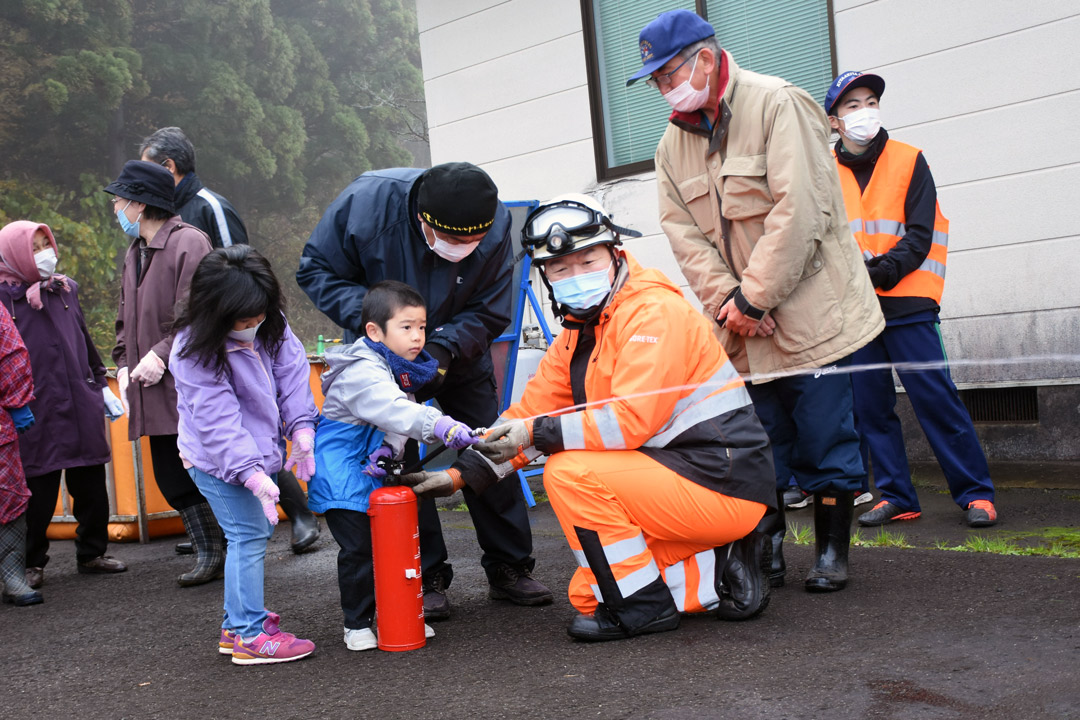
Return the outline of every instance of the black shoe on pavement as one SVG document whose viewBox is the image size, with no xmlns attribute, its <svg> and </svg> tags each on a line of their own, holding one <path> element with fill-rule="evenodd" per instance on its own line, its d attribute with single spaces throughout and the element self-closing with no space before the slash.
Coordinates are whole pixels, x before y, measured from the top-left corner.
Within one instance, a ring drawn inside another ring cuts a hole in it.
<svg viewBox="0 0 1080 720">
<path fill-rule="evenodd" d="M 189 555 L 194 554 L 195 551 L 191 542 L 180 542 L 175 545 L 174 549 L 176 554 L 181 555 Z"/>
<path fill-rule="evenodd" d="M 658 617 L 638 628 L 631 635 L 615 619 L 614 615 L 601 603 L 593 615 L 577 615 L 571 622 L 567 629 L 568 634 L 575 639 L 592 642 L 626 639 L 635 635 L 662 632 L 676 629 L 679 625 L 680 615 L 673 605 Z"/>
<path fill-rule="evenodd" d="M 527 606 L 536 606 L 550 604 L 553 600 L 553 594 L 547 587 L 532 577 L 530 571 L 524 570 L 519 571 L 508 566 L 501 566 L 497 568 L 489 579 L 489 598 L 495 600 L 506 600 L 518 605 Z"/>
<path fill-rule="evenodd" d="M 871 510 L 859 516 L 858 521 L 860 525 L 869 527 L 886 525 L 894 521 L 911 520 L 921 517 L 921 511 L 910 512 L 903 509 L 886 501 L 882 500 Z"/>
<path fill-rule="evenodd" d="M 42 593 L 32 589 L 30 592 L 18 595 L 10 595 L 5 592 L 0 595 L 0 599 L 3 603 L 12 604 L 19 607 L 28 606 L 43 603 L 44 601 Z"/>
<path fill-rule="evenodd" d="M 281 471 L 278 475 L 278 483 L 280 492 L 279 503 L 292 525 L 290 544 L 293 553 L 300 554 L 313 546 L 320 534 L 320 528 L 317 518 L 308 508 L 306 496 L 294 474 L 287 471 Z"/>
<path fill-rule="evenodd" d="M 803 585 L 808 592 L 833 592 L 845 589 L 848 576 L 848 561 L 850 542 L 850 528 L 853 512 L 853 491 L 831 491 L 814 494 L 814 522 L 816 561 Z"/>
<path fill-rule="evenodd" d="M 806 507 L 813 502 L 813 495 L 802 490 L 801 488 L 792 486 L 783 492 L 783 502 L 786 508 L 791 509 L 797 509 Z"/>
<path fill-rule="evenodd" d="M 112 574 L 125 572 L 128 568 L 124 563 L 110 556 L 102 555 L 85 562 L 79 562 L 77 566 L 78 573 L 83 574 Z"/>
<path fill-rule="evenodd" d="M 423 606 L 425 621 L 438 621 L 450 619 L 451 605 L 445 593 L 445 581 L 441 576 L 437 576 L 430 581 L 423 581 Z"/>
<path fill-rule="evenodd" d="M 716 617 L 723 620 L 747 620 L 760 614 L 769 604 L 771 583 L 771 561 L 772 539 L 768 533 L 756 530 L 745 537 L 715 550 L 718 572 L 717 593 L 720 599 Z"/>
<path fill-rule="evenodd" d="M 30 588 L 35 590 L 41 587 L 44 583 L 44 578 L 43 567 L 27 567 L 25 573 L 25 579 Z"/>
</svg>

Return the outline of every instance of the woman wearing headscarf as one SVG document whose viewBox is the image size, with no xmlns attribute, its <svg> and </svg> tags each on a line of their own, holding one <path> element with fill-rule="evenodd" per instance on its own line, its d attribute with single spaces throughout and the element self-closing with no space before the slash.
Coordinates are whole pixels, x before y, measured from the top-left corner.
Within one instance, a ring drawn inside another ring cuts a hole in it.
<svg viewBox="0 0 1080 720">
<path fill-rule="evenodd" d="M 187 294 L 195 268 L 212 247 L 205 233 L 183 222 L 173 209 L 174 181 L 170 172 L 158 164 L 141 161 L 128 161 L 117 179 L 104 190 L 114 195 L 113 208 L 120 226 L 131 239 L 124 261 L 119 309 L 116 325 L 116 344 L 112 352 L 121 398 L 129 413 L 129 439 L 134 442 L 148 435 L 155 481 L 168 503 L 179 512 L 197 555 L 194 569 L 177 577 L 181 586 L 197 585 L 221 577 L 224 567 L 224 538 L 213 512 L 186 471 L 177 446 L 178 421 L 177 396 L 173 378 L 167 367 L 174 336 L 170 331 L 175 303 Z"/>
<path fill-rule="evenodd" d="M 89 334 L 79 302 L 77 282 L 55 271 L 59 249 L 48 225 L 27 221 L 15 221 L 0 229 L 0 301 L 10 313 L 29 352 L 36 398 L 29 405 L 37 423 L 22 434 L 19 444 L 20 456 L 31 495 L 26 514 L 27 533 L 26 578 L 31 588 L 39 588 L 44 580 L 43 570 L 49 560 L 47 532 L 56 503 L 62 472 L 73 501 L 73 511 L 78 523 L 75 546 L 78 573 L 120 573 L 127 569 L 124 563 L 106 555 L 109 512 L 105 465 L 111 458 L 105 431 L 106 403 L 120 404 L 107 386 L 105 368 Z"/>
</svg>

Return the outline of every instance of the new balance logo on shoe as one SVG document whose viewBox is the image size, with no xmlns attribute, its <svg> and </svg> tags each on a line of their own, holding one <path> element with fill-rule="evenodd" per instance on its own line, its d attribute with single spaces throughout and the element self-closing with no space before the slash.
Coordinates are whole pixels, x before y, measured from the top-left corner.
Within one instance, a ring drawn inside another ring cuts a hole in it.
<svg viewBox="0 0 1080 720">
<path fill-rule="evenodd" d="M 264 642 L 259 651 L 262 654 L 271 656 L 275 655 L 279 648 L 281 643 L 279 642 L 268 641 Z"/>
</svg>

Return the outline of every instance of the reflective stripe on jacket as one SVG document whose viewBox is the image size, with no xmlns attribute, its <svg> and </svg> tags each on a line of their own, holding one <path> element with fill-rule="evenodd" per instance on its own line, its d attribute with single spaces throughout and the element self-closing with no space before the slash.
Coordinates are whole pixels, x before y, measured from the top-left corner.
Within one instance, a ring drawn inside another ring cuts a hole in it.
<svg viewBox="0 0 1080 720">
<path fill-rule="evenodd" d="M 775 506 L 772 452 L 742 380 L 714 336 L 709 322 L 684 298 L 678 288 L 658 270 L 644 269 L 627 253 L 629 276 L 594 322 L 565 328 L 551 345 L 519 401 L 504 413 L 504 419 L 548 415 L 534 423 L 536 449 L 549 454 L 566 450 L 638 450 L 687 479 L 723 494 Z M 575 404 L 575 395 L 588 406 L 570 410 Z M 575 352 L 580 346 L 589 351 L 587 356 Z"/>
<path fill-rule="evenodd" d="M 905 203 L 909 185 L 917 158 L 921 149 L 890 139 L 876 161 L 871 178 L 863 193 L 851 169 L 838 162 L 837 166 L 850 227 L 866 260 L 887 253 L 905 236 Z M 940 304 L 942 296 L 946 268 L 949 222 L 942 214 L 939 204 L 935 204 L 935 219 L 930 252 L 920 267 L 905 276 L 891 290 L 875 289 L 878 295 L 893 297 L 928 297 Z"/>
</svg>

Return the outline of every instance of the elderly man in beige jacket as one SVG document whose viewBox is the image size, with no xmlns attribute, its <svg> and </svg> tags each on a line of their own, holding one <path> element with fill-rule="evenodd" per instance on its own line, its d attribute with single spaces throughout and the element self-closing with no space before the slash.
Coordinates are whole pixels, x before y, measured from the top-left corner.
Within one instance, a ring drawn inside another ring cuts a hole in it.
<svg viewBox="0 0 1080 720">
<path fill-rule="evenodd" d="M 737 369 L 752 374 L 748 389 L 772 443 L 779 489 L 793 476 L 803 489 L 814 494 L 817 560 L 805 582 L 807 591 L 836 591 L 846 586 L 853 497 L 863 470 L 853 420 L 849 357 L 883 330 L 884 320 L 847 221 L 838 177 L 828 150 L 829 127 L 823 111 L 808 93 L 781 79 L 743 70 L 718 46 L 712 25 L 690 11 L 677 10 L 661 14 L 640 32 L 642 67 L 627 83 L 645 78 L 675 109 L 655 155 L 661 222 L 679 264 Z M 779 512 L 763 519 L 772 538 L 771 582 L 775 587 L 784 583 L 782 544 L 785 528 L 782 497 L 778 497 Z"/>
</svg>

